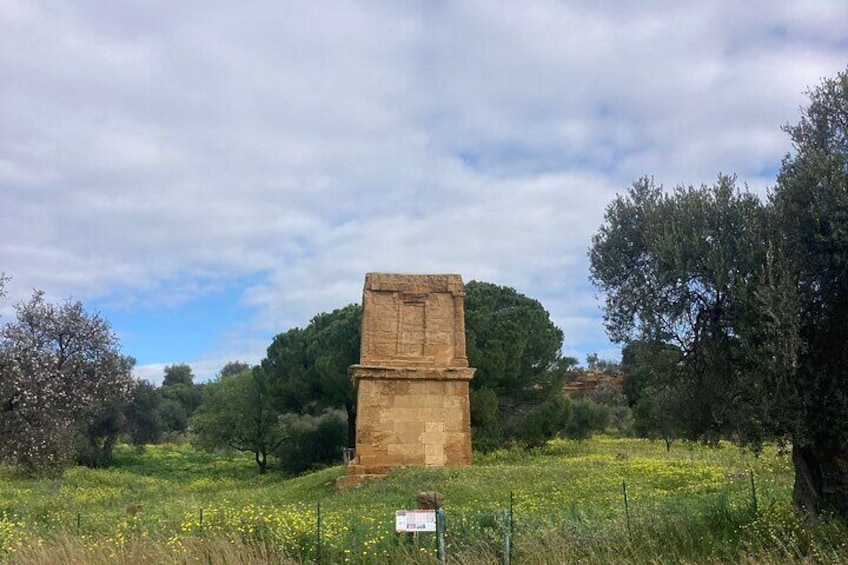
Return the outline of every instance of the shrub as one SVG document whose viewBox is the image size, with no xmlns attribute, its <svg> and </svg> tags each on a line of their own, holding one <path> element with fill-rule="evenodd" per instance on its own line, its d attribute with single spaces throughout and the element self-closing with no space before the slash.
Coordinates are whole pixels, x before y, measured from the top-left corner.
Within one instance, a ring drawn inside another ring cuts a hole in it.
<svg viewBox="0 0 848 565">
<path fill-rule="evenodd" d="M 599 404 L 588 398 L 582 398 L 572 402 L 571 411 L 571 416 L 565 428 L 565 435 L 571 439 L 584 440 L 590 438 L 593 432 L 605 430 L 610 424 L 611 416 L 611 411 L 609 407 L 604 405 Z"/>
<path fill-rule="evenodd" d="M 342 462 L 342 448 L 346 445 L 347 435 L 347 422 L 345 413 L 339 410 L 329 410 L 319 416 L 288 414 L 281 416 L 281 423 L 286 432 L 286 438 L 274 452 L 283 471 L 288 474 L 295 474 Z"/>
<path fill-rule="evenodd" d="M 513 435 L 515 442 L 528 449 L 541 446 L 561 433 L 565 428 L 571 417 L 571 403 L 570 399 L 557 395 L 534 408 L 530 411 L 516 423 L 516 430 Z"/>
</svg>

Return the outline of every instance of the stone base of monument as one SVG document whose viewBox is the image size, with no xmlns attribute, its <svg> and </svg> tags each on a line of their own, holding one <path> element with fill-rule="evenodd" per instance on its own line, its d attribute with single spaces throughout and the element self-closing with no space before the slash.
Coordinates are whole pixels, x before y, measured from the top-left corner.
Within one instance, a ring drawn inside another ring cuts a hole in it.
<svg viewBox="0 0 848 565">
<path fill-rule="evenodd" d="M 337 487 L 342 488 L 385 477 L 392 470 L 412 466 L 466 466 L 471 464 L 469 393 L 469 381 L 474 373 L 473 369 L 463 368 L 377 367 L 357 365 L 351 369 L 358 391 L 356 456 L 347 467 L 347 476 L 337 481 Z"/>
<path fill-rule="evenodd" d="M 351 487 L 355 487 L 370 481 L 385 479 L 389 471 L 395 468 L 386 468 L 384 472 L 378 473 L 368 472 L 372 470 L 360 465 L 352 463 L 347 466 L 347 474 L 337 479 L 335 485 L 337 492 Z"/>
</svg>

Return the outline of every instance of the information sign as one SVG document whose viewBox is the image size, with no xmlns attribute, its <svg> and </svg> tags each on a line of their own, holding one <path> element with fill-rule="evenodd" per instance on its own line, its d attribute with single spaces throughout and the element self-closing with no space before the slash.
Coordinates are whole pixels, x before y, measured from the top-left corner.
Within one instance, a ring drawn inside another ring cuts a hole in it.
<svg viewBox="0 0 848 565">
<path fill-rule="evenodd" d="M 396 531 L 401 532 L 436 532 L 436 510 L 396 510 Z"/>
</svg>

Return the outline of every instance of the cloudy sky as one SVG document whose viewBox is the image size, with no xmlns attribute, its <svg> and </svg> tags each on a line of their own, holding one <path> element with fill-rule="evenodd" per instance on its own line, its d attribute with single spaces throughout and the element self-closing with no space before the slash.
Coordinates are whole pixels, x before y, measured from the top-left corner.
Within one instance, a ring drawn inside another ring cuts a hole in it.
<svg viewBox="0 0 848 565">
<path fill-rule="evenodd" d="M 12 278 L 0 311 L 7 320 L 14 304 L 39 287 L 55 302 L 72 296 L 111 320 L 127 352 L 138 359 L 138 375 L 157 381 L 166 364 L 189 362 L 200 379 L 213 375 L 229 360 L 260 361 L 274 334 L 306 324 L 314 314 L 359 301 L 365 272 L 451 273 L 510 286 L 541 301 L 565 333 L 564 352 L 583 360 L 590 351 L 613 359 L 620 350 L 606 339 L 595 292 L 588 281 L 587 249 L 610 199 L 645 174 L 666 185 L 711 183 L 719 172 L 734 173 L 754 191 L 765 195 L 790 144 L 780 126 L 798 119 L 806 88 L 846 68 L 848 61 L 848 4 L 845 0 L 656 2 L 476 1 L 158 1 L 133 2 L 0 0 L 0 270 Z"/>
</svg>

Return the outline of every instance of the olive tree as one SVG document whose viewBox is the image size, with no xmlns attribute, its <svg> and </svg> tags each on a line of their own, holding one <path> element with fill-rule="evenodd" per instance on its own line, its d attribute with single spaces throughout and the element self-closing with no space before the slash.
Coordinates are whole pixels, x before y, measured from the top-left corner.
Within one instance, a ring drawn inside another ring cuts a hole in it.
<svg viewBox="0 0 848 565">
<path fill-rule="evenodd" d="M 662 403 L 676 407 L 677 426 L 685 436 L 710 439 L 733 437 L 756 448 L 767 438 L 792 440 L 795 475 L 794 497 L 797 505 L 812 516 L 827 508 L 848 516 L 848 325 L 848 74 L 846 70 L 809 92 L 809 102 L 798 124 L 786 126 L 795 150 L 784 159 L 777 185 L 767 204 L 736 189 L 732 178 L 720 177 L 715 187 L 679 188 L 668 194 L 647 179 L 639 180 L 626 196 L 617 197 L 607 210 L 604 224 L 594 238 L 590 252 L 592 279 L 605 295 L 605 318 L 611 338 L 626 344 L 636 340 L 674 346 L 680 353 L 663 374 L 668 387 L 656 382 L 650 384 L 663 393 Z"/>
<path fill-rule="evenodd" d="M 73 462 L 81 447 L 97 445 L 106 459 L 113 443 L 99 433 L 111 434 L 111 426 L 101 426 L 115 406 L 128 398 L 134 383 L 131 372 L 135 360 L 120 353 L 118 341 L 108 322 L 97 314 L 87 313 L 79 301 L 68 301 L 59 305 L 47 303 L 42 292 L 36 291 L 29 301 L 18 304 L 15 309 L 15 319 L 0 328 L 0 457 L 11 463 L 19 464 L 31 472 L 58 469 Z"/>
<path fill-rule="evenodd" d="M 793 428 L 793 459 L 795 472 L 795 502 L 812 514 L 823 508 L 835 509 L 848 517 L 848 73 L 847 69 L 834 78 L 827 79 L 808 93 L 809 101 L 799 122 L 785 127 L 795 151 L 784 159 L 773 198 L 781 231 L 781 240 L 791 260 L 792 271 L 800 297 L 800 319 L 799 334 L 802 344 L 798 360 L 794 391 L 798 399 Z"/>
<path fill-rule="evenodd" d="M 721 176 L 713 186 L 679 187 L 668 193 L 648 179 L 638 180 L 626 195 L 617 197 L 606 210 L 605 222 L 594 237 L 590 255 L 592 281 L 603 291 L 605 320 L 611 338 L 626 344 L 638 341 L 654 344 L 665 352 L 664 367 L 649 384 L 654 392 L 663 391 L 653 404 L 675 407 L 675 425 L 671 428 L 687 438 L 713 441 L 732 436 L 757 450 L 766 439 L 785 436 L 790 430 L 786 416 L 795 406 L 791 391 L 797 343 L 795 285 L 775 236 L 772 210 L 753 195 L 737 188 L 733 177 Z"/>
</svg>

